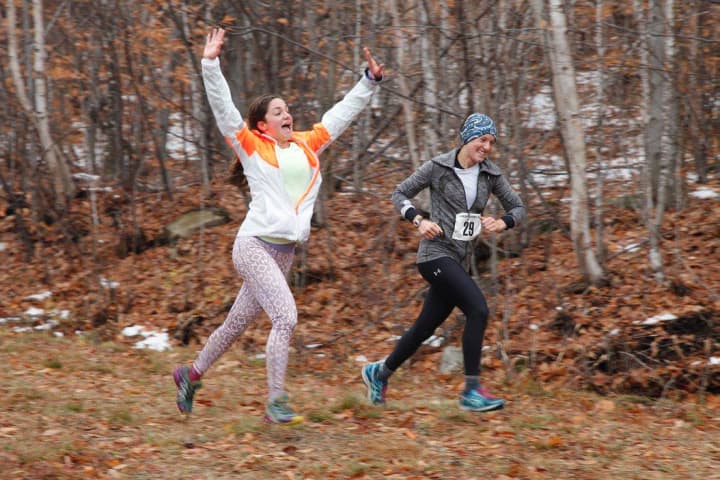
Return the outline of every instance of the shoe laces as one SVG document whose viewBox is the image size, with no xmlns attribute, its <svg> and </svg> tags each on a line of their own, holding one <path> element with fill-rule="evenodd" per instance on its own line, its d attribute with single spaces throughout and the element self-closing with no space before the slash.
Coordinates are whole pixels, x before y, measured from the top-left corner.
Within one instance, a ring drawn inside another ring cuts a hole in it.
<svg viewBox="0 0 720 480">
<path fill-rule="evenodd" d="M 498 397 L 497 397 L 493 395 L 483 386 L 478 386 L 476 389 L 477 392 L 484 397 L 489 400 L 498 400 Z"/>
</svg>

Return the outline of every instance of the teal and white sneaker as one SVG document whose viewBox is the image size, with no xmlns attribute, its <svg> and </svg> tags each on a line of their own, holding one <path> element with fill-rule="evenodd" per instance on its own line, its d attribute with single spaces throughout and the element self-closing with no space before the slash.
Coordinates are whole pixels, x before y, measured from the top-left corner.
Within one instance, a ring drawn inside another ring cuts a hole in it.
<svg viewBox="0 0 720 480">
<path fill-rule="evenodd" d="M 177 366 L 173 372 L 173 378 L 177 388 L 176 404 L 181 413 L 191 413 L 192 409 L 192 404 L 195 392 L 202 386 L 201 381 L 191 381 L 189 377 L 190 368 L 187 366 Z"/>
<path fill-rule="evenodd" d="M 367 388 L 367 397 L 371 404 L 376 405 L 380 405 L 385 404 L 385 398 L 388 382 L 379 379 L 378 374 L 384 361 L 379 361 L 374 363 L 368 364 L 363 366 L 361 372 L 363 381 Z"/>
<path fill-rule="evenodd" d="M 287 425 L 294 425 L 303 422 L 304 418 L 294 412 L 288 404 L 289 400 L 287 394 L 283 394 L 283 395 L 268 403 L 266 410 L 265 420 L 272 423 Z"/>
<path fill-rule="evenodd" d="M 480 412 L 484 412 L 502 409 L 505 403 L 504 400 L 494 397 L 487 392 L 482 386 L 463 394 L 462 395 L 459 400 L 459 408 L 466 411 Z"/>
</svg>

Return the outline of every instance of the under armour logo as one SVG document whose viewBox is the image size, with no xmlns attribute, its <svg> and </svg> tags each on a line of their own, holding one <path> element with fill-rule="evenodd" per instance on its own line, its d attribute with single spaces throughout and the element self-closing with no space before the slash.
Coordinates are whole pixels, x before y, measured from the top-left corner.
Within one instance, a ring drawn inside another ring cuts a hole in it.
<svg viewBox="0 0 720 480">
<path fill-rule="evenodd" d="M 437 277 L 438 275 L 442 273 L 440 268 L 437 269 L 437 270 L 433 272 L 433 275 Z"/>
</svg>

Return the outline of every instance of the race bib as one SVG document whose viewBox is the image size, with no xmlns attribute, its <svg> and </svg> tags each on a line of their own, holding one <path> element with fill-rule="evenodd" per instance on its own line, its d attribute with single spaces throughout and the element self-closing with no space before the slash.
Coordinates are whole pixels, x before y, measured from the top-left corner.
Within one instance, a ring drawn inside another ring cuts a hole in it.
<svg viewBox="0 0 720 480">
<path fill-rule="evenodd" d="M 481 231 L 481 215 L 473 213 L 458 213 L 456 216 L 455 224 L 452 238 L 456 240 L 470 241 L 478 236 Z"/>
</svg>

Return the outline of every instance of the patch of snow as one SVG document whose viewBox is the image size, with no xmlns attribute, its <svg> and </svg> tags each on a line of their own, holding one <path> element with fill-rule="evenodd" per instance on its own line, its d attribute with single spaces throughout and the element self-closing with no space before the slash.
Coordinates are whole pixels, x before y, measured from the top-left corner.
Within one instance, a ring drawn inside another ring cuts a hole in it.
<svg viewBox="0 0 720 480">
<path fill-rule="evenodd" d="M 720 195 L 713 190 L 708 188 L 702 188 L 688 194 L 694 198 L 703 199 L 715 199 Z"/>
<path fill-rule="evenodd" d="M 124 328 L 121 332 L 124 336 L 132 337 L 139 336 L 145 337 L 142 340 L 136 342 L 134 348 L 141 349 L 151 349 L 157 351 L 163 351 L 170 348 L 169 336 L 167 332 L 164 331 L 160 332 L 149 330 L 142 326 L 135 325 Z"/>
<path fill-rule="evenodd" d="M 186 154 L 189 160 L 197 160 L 199 157 L 196 146 L 192 125 L 186 125 L 183 132 L 183 116 L 179 113 L 173 113 L 170 117 L 170 123 L 167 137 L 166 148 L 169 154 L 176 158 L 184 158 Z"/>
<path fill-rule="evenodd" d="M 30 295 L 24 298 L 24 300 L 39 301 L 45 300 L 46 299 L 52 296 L 52 292 L 50 291 L 46 291 L 31 295 Z"/>
<path fill-rule="evenodd" d="M 0 324 L 3 324 L 11 322 L 18 322 L 22 321 L 22 318 L 20 317 L 6 317 L 4 318 L 0 318 Z"/>
<path fill-rule="evenodd" d="M 664 313 L 649 318 L 639 323 L 643 325 L 654 325 L 664 321 L 669 321 L 674 320 L 678 318 L 677 316 L 671 313 Z"/>
<path fill-rule="evenodd" d="M 308 344 L 304 346 L 309 349 L 313 349 L 321 347 L 324 344 L 317 343 L 315 344 Z"/>
<path fill-rule="evenodd" d="M 708 361 L 708 364 L 714 366 L 720 365 L 720 357 L 710 357 Z"/>
<path fill-rule="evenodd" d="M 167 332 L 148 332 L 144 339 L 140 341 L 135 344 L 134 348 L 139 349 L 149 349 L 157 351 L 163 351 L 171 348 L 169 341 L 169 336 Z"/>
<path fill-rule="evenodd" d="M 552 91 L 550 87 L 546 86 L 541 89 L 540 92 L 534 95 L 529 99 L 530 109 L 527 120 L 524 125 L 528 128 L 532 128 L 546 130 L 551 130 L 555 128 L 557 122 L 554 102 L 552 98 Z"/>
<path fill-rule="evenodd" d="M 355 362 L 360 363 L 367 363 L 368 361 L 367 357 L 366 357 L 363 355 L 359 355 L 355 357 Z"/>
<path fill-rule="evenodd" d="M 621 251 L 628 252 L 634 252 L 639 250 L 640 248 L 640 244 L 635 243 L 631 243 L 621 248 Z"/>
<path fill-rule="evenodd" d="M 7 244 L 6 244 L 2 242 L 0 242 L 0 252 L 5 251 L 7 248 Z"/>
<path fill-rule="evenodd" d="M 100 283 L 103 288 L 110 289 L 114 289 L 118 288 L 119 284 L 118 282 L 112 281 L 105 278 L 100 278 Z"/>
<path fill-rule="evenodd" d="M 135 325 L 134 326 L 130 326 L 126 327 L 121 331 L 122 335 L 130 337 L 136 336 L 141 334 L 141 333 L 144 329 L 144 327 Z"/>
<path fill-rule="evenodd" d="M 33 317 L 37 316 L 41 316 L 45 314 L 45 310 L 38 308 L 34 307 L 30 307 L 25 311 L 25 315 Z"/>
<path fill-rule="evenodd" d="M 533 323 L 532 322 L 529 326 L 529 329 L 533 331 L 537 331 L 539 330 L 539 326 L 537 324 Z"/>
<path fill-rule="evenodd" d="M 35 330 L 42 331 L 46 331 L 50 330 L 60 324 L 56 320 L 51 320 L 45 323 L 34 327 Z"/>
<path fill-rule="evenodd" d="M 427 339 L 422 343 L 425 345 L 429 345 L 432 347 L 440 347 L 444 341 L 444 337 L 440 336 L 433 335 Z"/>
<path fill-rule="evenodd" d="M 89 183 L 95 183 L 100 181 L 101 177 L 98 175 L 89 174 L 84 172 L 81 172 L 73 174 L 73 178 L 79 181 L 81 181 Z"/>
<path fill-rule="evenodd" d="M 65 309 L 61 310 L 55 309 L 50 312 L 52 316 L 57 317 L 58 317 L 62 320 L 66 320 L 68 319 L 70 315 L 70 311 Z"/>
<path fill-rule="evenodd" d="M 609 333 L 610 336 L 615 336 L 619 334 L 620 333 L 620 329 L 618 328 L 612 329 Z"/>
<path fill-rule="evenodd" d="M 394 335 L 390 337 L 385 341 L 389 342 L 393 342 L 399 340 L 401 337 L 402 336 Z"/>
</svg>

